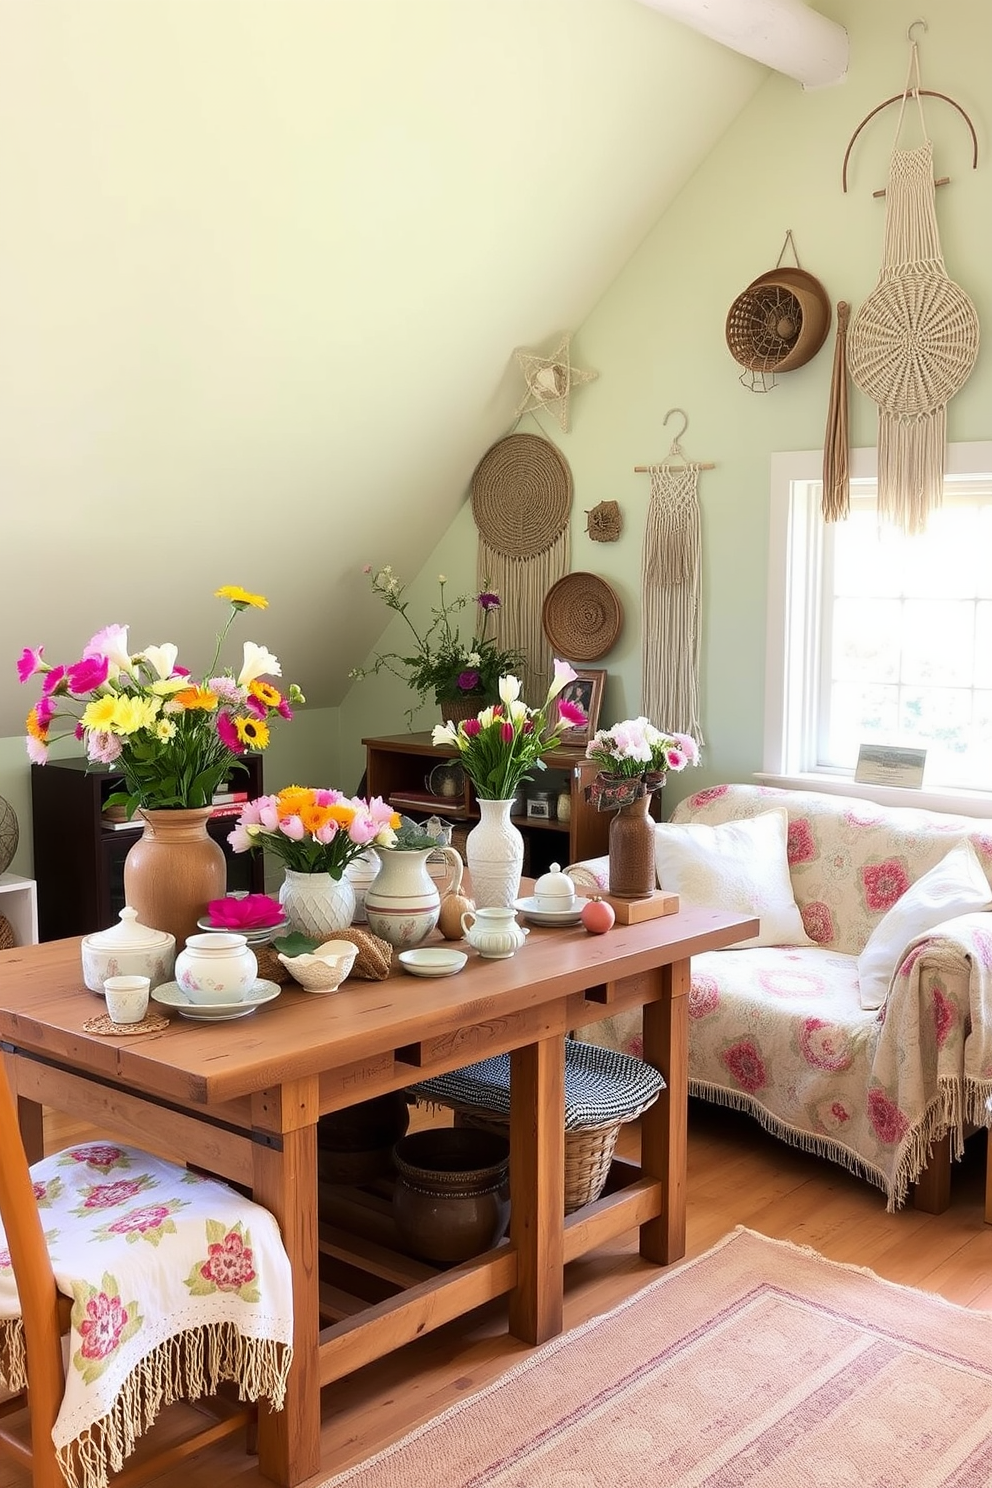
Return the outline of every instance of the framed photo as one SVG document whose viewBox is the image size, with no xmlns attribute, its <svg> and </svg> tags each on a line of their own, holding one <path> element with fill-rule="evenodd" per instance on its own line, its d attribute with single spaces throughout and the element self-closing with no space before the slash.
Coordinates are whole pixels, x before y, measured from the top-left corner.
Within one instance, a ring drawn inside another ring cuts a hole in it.
<svg viewBox="0 0 992 1488">
<path fill-rule="evenodd" d="M 558 698 L 566 698 L 581 707 L 587 716 L 587 723 L 583 728 L 572 727 L 564 738 L 568 745 L 585 748 L 598 729 L 604 689 L 607 673 L 605 669 L 576 669 L 576 679 L 564 687 Z"/>
</svg>

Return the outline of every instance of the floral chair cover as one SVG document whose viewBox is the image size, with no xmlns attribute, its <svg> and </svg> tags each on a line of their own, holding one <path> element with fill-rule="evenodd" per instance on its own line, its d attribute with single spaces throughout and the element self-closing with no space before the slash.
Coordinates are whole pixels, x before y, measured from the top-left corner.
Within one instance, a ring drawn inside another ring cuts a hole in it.
<svg viewBox="0 0 992 1488">
<path fill-rule="evenodd" d="M 103 1488 L 110 1472 L 117 1472 L 163 1404 L 213 1393 L 223 1380 L 236 1383 L 241 1399 L 267 1398 L 274 1410 L 282 1407 L 290 1362 L 293 1315 L 290 1265 L 273 1215 L 226 1186 L 129 1147 L 107 1142 L 74 1147 L 33 1165 L 31 1173 L 58 1289 L 73 1300 L 63 1403 L 52 1433 L 61 1468 L 71 1488 Z M 0 1229 L 0 1385 L 13 1392 L 26 1383 L 24 1341 L 17 1290 L 5 1237 Z"/>
</svg>

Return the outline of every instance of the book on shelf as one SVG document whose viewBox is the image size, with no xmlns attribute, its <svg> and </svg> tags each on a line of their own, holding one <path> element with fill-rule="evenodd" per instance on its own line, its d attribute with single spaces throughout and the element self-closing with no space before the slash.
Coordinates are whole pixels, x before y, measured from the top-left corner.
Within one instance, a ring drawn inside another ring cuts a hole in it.
<svg viewBox="0 0 992 1488">
<path fill-rule="evenodd" d="M 219 791 L 214 793 L 212 797 L 212 805 L 218 805 L 245 802 L 249 799 L 249 794 L 247 790 L 232 790 L 228 791 Z"/>
<path fill-rule="evenodd" d="M 144 825 L 143 819 L 136 817 L 131 820 L 109 817 L 105 813 L 101 818 L 101 823 L 103 830 L 111 831 L 132 830 L 141 830 Z"/>
<path fill-rule="evenodd" d="M 464 819 L 466 810 L 463 796 L 454 797 L 440 796 L 427 791 L 403 790 L 390 792 L 389 803 L 396 810 L 412 810 L 429 814 L 445 814 Z"/>
<path fill-rule="evenodd" d="M 240 815 L 245 801 L 240 802 L 234 801 L 228 803 L 214 804 L 211 811 L 211 819 L 226 817 L 236 817 Z"/>
</svg>

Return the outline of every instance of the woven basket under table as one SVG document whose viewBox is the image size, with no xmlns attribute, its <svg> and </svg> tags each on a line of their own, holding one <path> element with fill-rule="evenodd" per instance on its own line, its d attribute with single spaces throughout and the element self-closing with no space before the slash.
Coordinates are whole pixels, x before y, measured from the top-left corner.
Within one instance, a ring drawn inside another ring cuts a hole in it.
<svg viewBox="0 0 992 1488">
<path fill-rule="evenodd" d="M 638 1117 L 654 1103 L 665 1084 L 660 1073 L 632 1056 L 573 1039 L 565 1039 L 566 1108 L 565 1112 L 564 1189 L 566 1215 L 600 1197 L 605 1187 L 621 1127 Z M 453 1110 L 456 1124 L 478 1127 L 509 1135 L 509 1055 L 499 1055 L 447 1075 L 431 1078 L 412 1087 L 415 1098 Z M 496 1097 L 502 1109 L 492 1109 L 485 1096 Z"/>
</svg>

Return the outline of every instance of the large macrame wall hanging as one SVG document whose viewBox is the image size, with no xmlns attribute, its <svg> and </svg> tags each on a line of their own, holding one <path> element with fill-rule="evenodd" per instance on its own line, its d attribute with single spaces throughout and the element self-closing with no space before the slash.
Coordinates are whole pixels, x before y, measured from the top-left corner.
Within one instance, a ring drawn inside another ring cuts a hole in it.
<svg viewBox="0 0 992 1488">
<path fill-rule="evenodd" d="M 525 682 L 528 695 L 544 697 L 551 671 L 551 651 L 542 627 L 542 605 L 549 588 L 568 571 L 570 560 L 569 526 L 573 489 L 570 468 L 556 445 L 538 435 L 515 433 L 502 438 L 490 448 L 476 467 L 471 484 L 472 510 L 479 534 L 477 573 L 480 585 L 488 583 L 501 595 L 500 643 L 521 649 L 526 659 Z"/>
<path fill-rule="evenodd" d="M 691 734 L 700 745 L 704 742 L 700 720 L 699 691 L 701 575 L 701 534 L 698 481 L 700 471 L 714 468 L 712 464 L 688 461 L 679 442 L 689 423 L 682 409 L 672 409 L 665 415 L 665 424 L 674 412 L 680 414 L 685 422 L 665 461 L 657 465 L 635 467 L 635 471 L 651 474 L 651 487 L 642 554 L 642 654 L 641 711 L 659 728 Z"/>
<path fill-rule="evenodd" d="M 848 336 L 848 362 L 851 380 L 878 405 L 878 510 L 880 517 L 914 533 L 924 530 L 929 512 L 942 503 L 947 403 L 969 377 L 977 356 L 980 329 L 976 309 L 964 291 L 948 277 L 942 256 L 936 218 L 932 144 L 927 136 L 921 97 L 917 43 L 911 37 L 910 67 L 902 97 L 886 192 L 886 217 L 882 267 L 876 287 L 852 319 Z M 908 97 L 915 97 L 925 143 L 911 151 L 897 148 Z"/>
</svg>

